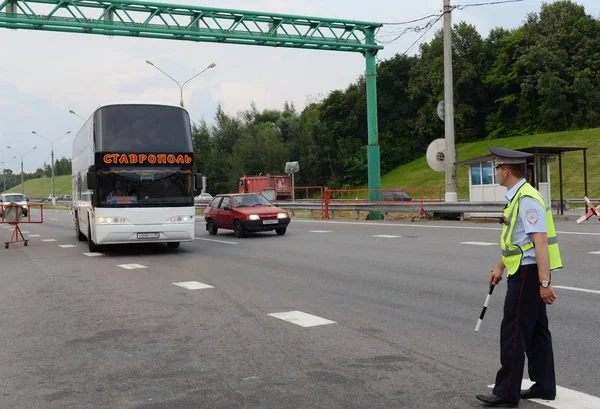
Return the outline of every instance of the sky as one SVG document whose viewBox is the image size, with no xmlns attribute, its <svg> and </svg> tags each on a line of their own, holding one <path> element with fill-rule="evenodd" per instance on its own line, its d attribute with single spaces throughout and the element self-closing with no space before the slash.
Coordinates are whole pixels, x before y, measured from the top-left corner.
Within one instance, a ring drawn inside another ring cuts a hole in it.
<svg viewBox="0 0 600 409">
<path fill-rule="evenodd" d="M 32 172 L 50 162 L 51 144 L 31 131 L 54 142 L 55 158 L 71 156 L 72 138 L 83 125 L 83 120 L 69 113 L 69 109 L 87 119 L 98 105 L 118 101 L 149 101 L 179 104 L 179 86 L 155 68 L 144 62 L 148 60 L 180 82 L 186 81 L 213 63 L 215 65 L 184 86 L 184 103 L 193 122 L 206 121 L 212 124 L 218 105 L 231 115 L 246 109 L 253 103 L 260 109 L 280 109 L 286 101 L 293 103 L 299 111 L 310 101 L 317 101 L 336 89 L 344 89 L 365 71 L 365 59 L 360 53 L 291 49 L 136 38 L 4 29 L 0 28 L 0 161 L 18 174 L 22 153 L 25 172 Z M 387 23 L 402 22 L 442 12 L 443 0 L 260 0 L 252 1 L 230 0 L 166 0 L 165 3 L 190 4 L 214 7 Z M 475 26 L 484 38 L 494 27 L 515 28 L 522 24 L 528 13 L 539 11 L 543 0 L 525 0 L 520 2 L 455 9 L 452 15 L 453 23 L 464 21 Z M 377 54 L 380 61 L 399 53 L 417 54 L 420 42 L 430 41 L 436 30 L 441 29 L 441 20 L 411 48 L 423 33 L 408 33 L 396 41 L 383 44 L 384 48 Z M 600 17 L 600 0 L 577 0 L 591 16 Z M 384 25 L 378 39 L 393 40 L 393 32 L 398 26 Z M 451 0 L 452 5 L 486 3 L 492 0 Z"/>
</svg>

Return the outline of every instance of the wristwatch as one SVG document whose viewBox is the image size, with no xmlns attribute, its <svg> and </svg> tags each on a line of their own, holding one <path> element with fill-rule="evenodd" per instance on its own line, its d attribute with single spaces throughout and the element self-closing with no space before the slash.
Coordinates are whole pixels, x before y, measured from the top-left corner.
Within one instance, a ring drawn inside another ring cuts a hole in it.
<svg viewBox="0 0 600 409">
<path fill-rule="evenodd" d="M 550 285 L 550 281 L 548 280 L 544 280 L 540 282 L 540 285 L 545 288 L 546 288 Z"/>
</svg>

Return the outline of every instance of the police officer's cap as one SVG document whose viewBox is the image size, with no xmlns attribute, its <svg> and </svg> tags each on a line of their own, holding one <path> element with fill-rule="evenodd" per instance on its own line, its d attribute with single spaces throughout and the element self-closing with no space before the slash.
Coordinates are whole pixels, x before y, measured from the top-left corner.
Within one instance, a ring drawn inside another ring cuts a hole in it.
<svg viewBox="0 0 600 409">
<path fill-rule="evenodd" d="M 533 156 L 533 154 L 518 151 L 499 147 L 492 147 L 488 150 L 494 155 L 495 166 L 514 164 L 525 164 L 527 159 L 528 158 Z"/>
</svg>

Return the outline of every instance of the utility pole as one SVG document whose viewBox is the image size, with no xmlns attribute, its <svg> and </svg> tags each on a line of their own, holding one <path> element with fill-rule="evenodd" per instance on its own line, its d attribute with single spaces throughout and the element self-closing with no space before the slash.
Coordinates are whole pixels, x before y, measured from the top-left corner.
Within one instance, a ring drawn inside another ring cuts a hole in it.
<svg viewBox="0 0 600 409">
<path fill-rule="evenodd" d="M 450 0 L 444 0 L 443 9 L 444 59 L 444 95 L 445 125 L 445 179 L 446 189 L 445 198 L 446 202 L 457 202 L 456 181 L 456 168 L 455 164 L 456 158 L 454 130 L 453 80 L 452 51 L 452 22 L 451 18 L 452 8 L 450 4 Z"/>
</svg>

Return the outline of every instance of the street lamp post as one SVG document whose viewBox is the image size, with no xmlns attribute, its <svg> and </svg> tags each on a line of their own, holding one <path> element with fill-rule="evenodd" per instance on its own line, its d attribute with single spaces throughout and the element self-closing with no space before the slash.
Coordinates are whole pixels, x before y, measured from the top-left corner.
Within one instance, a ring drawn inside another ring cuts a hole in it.
<svg viewBox="0 0 600 409">
<path fill-rule="evenodd" d="M 70 113 L 78 117 L 84 121 L 85 122 L 86 120 L 74 111 L 73 110 L 69 110 L 69 114 Z"/>
<path fill-rule="evenodd" d="M 6 171 L 5 162 L 0 162 L 3 166 L 3 194 L 6 190 Z"/>
<path fill-rule="evenodd" d="M 28 151 L 23 154 L 20 153 L 9 146 L 6 147 L 19 155 L 21 159 L 21 179 L 22 193 L 24 196 L 24 184 L 23 157 L 28 153 L 32 151 L 38 147 L 35 146 Z"/>
<path fill-rule="evenodd" d="M 54 155 L 54 151 L 53 146 L 55 142 L 67 135 L 71 133 L 68 131 L 64 134 L 58 138 L 53 141 L 52 141 L 41 135 L 35 131 L 32 131 L 32 133 L 42 138 L 51 144 L 51 167 L 52 189 L 52 196 L 53 204 L 54 204 L 56 199 L 55 192 L 55 179 L 54 162 L 55 164 Z"/>
<path fill-rule="evenodd" d="M 180 106 L 184 108 L 183 95 L 183 87 L 189 82 L 201 74 L 209 69 L 213 68 L 217 65 L 214 63 L 212 63 L 207 67 L 206 68 L 187 80 L 182 84 L 180 83 L 165 72 L 162 70 L 160 68 L 150 61 L 146 60 L 146 63 L 154 67 L 173 81 L 179 86 L 180 90 Z"/>
</svg>

